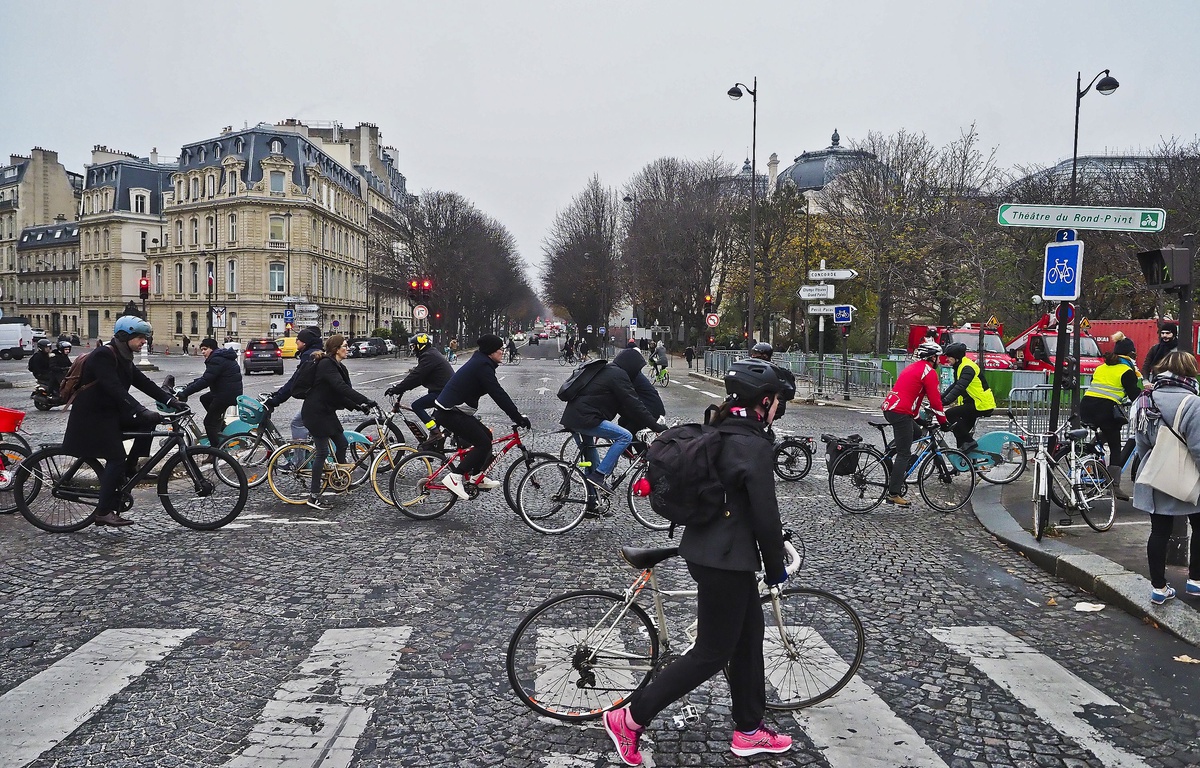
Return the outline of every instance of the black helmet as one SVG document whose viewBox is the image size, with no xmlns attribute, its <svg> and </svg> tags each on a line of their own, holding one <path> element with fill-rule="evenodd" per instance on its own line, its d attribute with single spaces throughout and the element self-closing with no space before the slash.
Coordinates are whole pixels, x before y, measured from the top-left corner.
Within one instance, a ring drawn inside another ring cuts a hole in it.
<svg viewBox="0 0 1200 768">
<path fill-rule="evenodd" d="M 414 354 L 416 354 L 422 351 L 430 345 L 431 341 L 430 337 L 424 333 L 419 333 L 409 338 L 409 343 Z"/>
<path fill-rule="evenodd" d="M 39 349 L 45 350 L 49 351 L 53 346 L 53 342 L 48 339 L 43 338 L 37 342 Z"/>
<path fill-rule="evenodd" d="M 750 349 L 750 357 L 755 359 L 772 360 L 773 350 L 772 345 L 766 342 L 758 342 Z"/>
<path fill-rule="evenodd" d="M 72 348 L 71 342 L 64 340 L 60 340 L 57 344 L 57 348 L 60 352 L 69 353 Z"/>
<path fill-rule="evenodd" d="M 960 360 L 964 358 L 967 352 L 967 347 L 965 343 L 959 342 L 953 342 L 945 347 L 943 351 L 943 355 Z"/>
<path fill-rule="evenodd" d="M 725 390 L 740 405 L 753 408 L 764 396 L 781 392 L 785 401 L 794 397 L 796 389 L 794 375 L 789 371 L 766 361 L 750 358 L 735 361 L 724 376 Z"/>
</svg>

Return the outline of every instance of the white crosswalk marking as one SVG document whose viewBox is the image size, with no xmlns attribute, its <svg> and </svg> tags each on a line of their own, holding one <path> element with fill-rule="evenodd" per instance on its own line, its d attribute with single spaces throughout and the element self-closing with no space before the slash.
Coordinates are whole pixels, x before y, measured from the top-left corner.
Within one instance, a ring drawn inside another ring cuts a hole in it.
<svg viewBox="0 0 1200 768">
<path fill-rule="evenodd" d="M 1108 768 L 1147 768 L 1147 763 L 1110 743 L 1083 717 L 1085 705 L 1120 707 L 1118 703 L 1017 638 L 994 626 L 928 629 L 931 635 L 970 660 L 971 664 L 1058 731 L 1088 750 Z"/>
<path fill-rule="evenodd" d="M 106 630 L 57 663 L 0 697 L 0 764 L 6 768 L 19 768 L 28 764 L 68 736 L 92 716 L 116 694 L 144 672 L 149 664 L 161 660 L 196 629 L 147 629 L 127 628 Z"/>
<path fill-rule="evenodd" d="M 295 678 L 284 683 L 268 703 L 248 736 L 250 745 L 226 764 L 226 768 L 334 768 L 348 766 L 353 759 L 356 744 L 372 715 L 371 705 L 394 672 L 412 627 L 337 629 L 326 631 L 299 667 Z"/>
</svg>

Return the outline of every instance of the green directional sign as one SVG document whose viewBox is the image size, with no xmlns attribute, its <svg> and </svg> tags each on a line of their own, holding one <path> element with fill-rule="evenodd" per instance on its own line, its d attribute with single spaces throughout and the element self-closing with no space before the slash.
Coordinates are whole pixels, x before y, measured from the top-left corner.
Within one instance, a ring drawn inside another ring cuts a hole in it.
<svg viewBox="0 0 1200 768">
<path fill-rule="evenodd" d="M 1057 229 L 1064 228 L 1132 232 L 1160 232 L 1165 228 L 1166 212 L 1162 209 L 1067 206 L 1019 204 L 1001 204 L 998 213 L 998 223 L 1002 226 L 1013 226 Z"/>
</svg>

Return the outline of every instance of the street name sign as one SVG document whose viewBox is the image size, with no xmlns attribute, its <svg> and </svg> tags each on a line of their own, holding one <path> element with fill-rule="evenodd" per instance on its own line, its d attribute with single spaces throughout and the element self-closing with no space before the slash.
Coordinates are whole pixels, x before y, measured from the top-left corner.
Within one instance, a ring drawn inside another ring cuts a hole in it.
<svg viewBox="0 0 1200 768">
<path fill-rule="evenodd" d="M 852 320 L 852 313 L 855 308 L 851 305 L 834 305 L 833 319 L 835 324 L 850 324 Z"/>
<path fill-rule="evenodd" d="M 1081 277 L 1084 247 L 1083 241 L 1066 242 L 1046 244 L 1042 298 L 1049 301 L 1074 301 L 1080 296 Z"/>
<path fill-rule="evenodd" d="M 1007 204 L 999 206 L 997 221 L 1002 226 L 1040 227 L 1058 229 L 1064 228 L 1135 232 L 1160 232 L 1165 228 L 1166 211 L 1159 208 L 1134 208 Z"/>
<path fill-rule="evenodd" d="M 852 269 L 813 269 L 808 271 L 808 280 L 834 280 L 836 281 L 852 279 L 858 276 L 857 271 Z"/>
<path fill-rule="evenodd" d="M 807 312 L 810 315 L 834 315 L 835 305 L 821 304 L 808 305 Z"/>
<path fill-rule="evenodd" d="M 803 300 L 813 300 L 834 299 L 834 285 L 807 285 L 801 287 L 797 293 L 798 297 Z"/>
</svg>

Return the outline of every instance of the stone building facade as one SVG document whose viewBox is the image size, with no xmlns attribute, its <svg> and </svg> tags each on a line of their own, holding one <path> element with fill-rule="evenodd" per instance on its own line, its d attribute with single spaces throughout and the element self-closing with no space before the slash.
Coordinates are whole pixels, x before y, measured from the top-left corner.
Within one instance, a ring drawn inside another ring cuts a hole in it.
<svg viewBox="0 0 1200 768">
<path fill-rule="evenodd" d="M 52 338 L 61 334 L 80 334 L 79 296 L 80 254 L 80 224 L 74 221 L 68 222 L 63 215 L 53 224 L 24 228 L 17 244 L 17 313 L 26 317 L 34 328 L 42 329 Z"/>
</svg>

